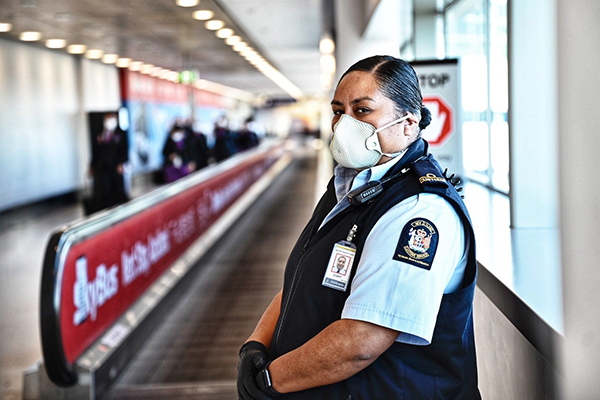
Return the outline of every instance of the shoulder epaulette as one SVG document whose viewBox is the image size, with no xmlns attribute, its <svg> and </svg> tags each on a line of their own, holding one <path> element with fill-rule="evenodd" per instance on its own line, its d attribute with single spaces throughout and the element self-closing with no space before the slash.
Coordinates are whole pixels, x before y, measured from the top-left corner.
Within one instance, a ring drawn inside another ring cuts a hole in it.
<svg viewBox="0 0 600 400">
<path fill-rule="evenodd" d="M 419 182 L 423 187 L 425 189 L 436 187 L 437 188 L 448 188 L 448 182 L 436 165 L 428 158 L 424 158 L 416 161 L 411 166 L 419 181 Z"/>
</svg>

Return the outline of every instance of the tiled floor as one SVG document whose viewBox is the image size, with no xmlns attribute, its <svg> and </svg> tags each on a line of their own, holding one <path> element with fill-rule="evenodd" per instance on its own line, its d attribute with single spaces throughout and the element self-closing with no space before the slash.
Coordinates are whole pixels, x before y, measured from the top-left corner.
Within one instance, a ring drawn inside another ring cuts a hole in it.
<svg viewBox="0 0 600 400">
<path fill-rule="evenodd" d="M 22 390 L 22 372 L 42 356 L 39 334 L 39 290 L 43 256 L 50 233 L 62 224 L 75 220 L 83 215 L 82 207 L 78 204 L 58 204 L 54 207 L 46 208 L 42 215 L 32 211 L 29 215 L 23 212 L 19 218 L 11 217 L 11 224 L 0 231 L 0 395 L 0 399 L 18 399 Z"/>
<path fill-rule="evenodd" d="M 27 207 L 0 215 L 0 400 L 21 399 L 23 371 L 41 357 L 41 349 L 39 329 L 39 297 L 43 255 L 51 232 L 62 225 L 83 217 L 83 207 L 78 203 L 54 201 L 49 203 Z M 152 181 L 141 181 L 131 192 L 135 198 L 151 189 Z"/>
</svg>

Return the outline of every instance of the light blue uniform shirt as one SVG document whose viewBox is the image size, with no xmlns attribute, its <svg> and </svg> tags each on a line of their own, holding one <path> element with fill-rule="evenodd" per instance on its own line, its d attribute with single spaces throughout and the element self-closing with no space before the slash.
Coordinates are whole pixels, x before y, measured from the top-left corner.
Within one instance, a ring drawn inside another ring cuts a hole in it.
<svg viewBox="0 0 600 400">
<path fill-rule="evenodd" d="M 451 205 L 441 197 L 433 194 L 423 193 L 406 199 L 387 211 L 374 226 L 366 239 L 353 281 L 351 291 L 342 312 L 342 318 L 365 321 L 401 332 L 396 341 L 410 344 L 423 345 L 430 344 L 443 294 L 455 291 L 460 287 L 466 267 L 468 248 L 462 223 Z M 414 218 L 422 218 L 431 221 L 437 228 L 439 236 L 437 248 L 430 270 L 425 269 L 393 259 L 403 227 Z M 334 181 L 338 203 L 326 217 L 320 227 L 350 205 L 346 197 L 347 193 L 373 180 L 380 180 L 402 157 L 398 156 L 388 162 L 360 172 L 337 165 Z"/>
</svg>

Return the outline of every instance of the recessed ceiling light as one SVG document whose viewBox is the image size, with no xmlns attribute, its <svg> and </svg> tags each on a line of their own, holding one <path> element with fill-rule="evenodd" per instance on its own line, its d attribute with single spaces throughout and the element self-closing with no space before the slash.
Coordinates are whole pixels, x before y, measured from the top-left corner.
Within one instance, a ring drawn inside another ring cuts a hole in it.
<svg viewBox="0 0 600 400">
<path fill-rule="evenodd" d="M 150 74 L 153 69 L 154 69 L 154 65 L 150 64 L 144 64 L 141 69 L 141 73 L 144 74 Z"/>
<path fill-rule="evenodd" d="M 33 31 L 25 31 L 27 32 L 22 32 L 20 35 L 20 40 L 25 41 L 37 41 L 41 39 L 41 32 Z"/>
<path fill-rule="evenodd" d="M 250 52 L 252 53 L 246 54 L 245 58 L 246 57 L 250 60 L 256 60 L 256 61 L 262 57 L 257 53 L 255 52 Z"/>
<path fill-rule="evenodd" d="M 199 0 L 176 0 L 176 4 L 181 7 L 192 7 L 196 6 L 199 2 Z"/>
<path fill-rule="evenodd" d="M 218 30 L 224 27 L 224 22 L 220 20 L 210 20 L 205 23 L 205 28 L 209 30 Z"/>
<path fill-rule="evenodd" d="M 118 58 L 116 62 L 116 66 L 120 68 L 128 68 L 131 63 L 131 58 Z"/>
<path fill-rule="evenodd" d="M 47 39 L 45 43 L 46 47 L 53 49 L 60 49 L 65 47 L 67 42 L 63 39 Z"/>
<path fill-rule="evenodd" d="M 75 44 L 67 46 L 67 52 L 71 54 L 82 54 L 86 52 L 87 46 L 80 44 Z"/>
<path fill-rule="evenodd" d="M 8 32 L 12 30 L 12 24 L 8 23 L 0 23 L 0 32 Z"/>
<path fill-rule="evenodd" d="M 335 73 L 336 61 L 334 56 L 332 55 L 321 55 L 320 59 L 320 63 L 321 69 L 328 72 Z"/>
<path fill-rule="evenodd" d="M 324 38 L 320 41 L 319 48 L 321 53 L 324 54 L 330 54 L 334 53 L 335 45 L 332 39 L 328 38 Z"/>
<path fill-rule="evenodd" d="M 118 59 L 118 55 L 116 54 L 104 54 L 102 58 L 102 62 L 106 64 L 114 64 Z"/>
<path fill-rule="evenodd" d="M 226 28 L 222 28 L 217 31 L 216 36 L 220 38 L 225 39 L 232 36 L 234 32 L 232 29 Z"/>
<path fill-rule="evenodd" d="M 173 70 L 170 74 L 168 79 L 173 82 L 178 84 L 180 75 L 178 72 L 174 71 Z"/>
<path fill-rule="evenodd" d="M 239 42 L 233 46 L 234 51 L 240 52 L 247 48 L 249 46 L 244 42 Z"/>
<path fill-rule="evenodd" d="M 225 41 L 226 44 L 232 46 L 236 44 L 241 42 L 241 37 L 236 35 L 237 36 L 232 36 L 228 37 Z"/>
<path fill-rule="evenodd" d="M 142 68 L 143 64 L 144 63 L 139 61 L 135 61 L 130 63 L 129 68 L 132 71 L 140 71 Z"/>
<path fill-rule="evenodd" d="M 150 72 L 149 74 L 154 77 L 155 77 L 159 76 L 162 70 L 162 68 L 158 67 L 153 67 Z"/>
<path fill-rule="evenodd" d="M 212 11 L 208 10 L 198 10 L 193 13 L 193 18 L 197 20 L 207 20 L 211 19 L 214 15 L 214 13 Z"/>
<path fill-rule="evenodd" d="M 103 50 L 97 49 L 91 49 L 86 51 L 85 57 L 89 59 L 101 59 L 104 53 Z"/>
</svg>

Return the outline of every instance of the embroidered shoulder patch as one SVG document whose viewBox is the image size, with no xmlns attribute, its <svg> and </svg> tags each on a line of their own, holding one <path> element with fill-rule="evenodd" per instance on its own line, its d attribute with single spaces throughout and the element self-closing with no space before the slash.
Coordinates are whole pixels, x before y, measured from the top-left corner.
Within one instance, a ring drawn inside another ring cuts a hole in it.
<svg viewBox="0 0 600 400">
<path fill-rule="evenodd" d="M 428 270 L 430 270 L 437 248 L 439 236 L 436 226 L 429 220 L 422 218 L 416 218 L 409 221 L 402 230 L 400 237 L 393 259 L 399 261 L 413 265 Z"/>
</svg>

